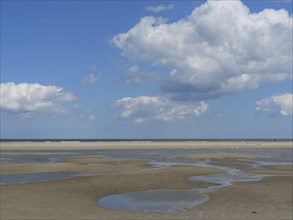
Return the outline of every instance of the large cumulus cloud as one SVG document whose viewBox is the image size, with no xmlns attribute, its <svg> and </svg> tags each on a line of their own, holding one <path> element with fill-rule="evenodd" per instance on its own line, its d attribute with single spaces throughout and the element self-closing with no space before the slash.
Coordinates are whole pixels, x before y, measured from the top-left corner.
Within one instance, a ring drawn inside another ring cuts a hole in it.
<svg viewBox="0 0 293 220">
<path fill-rule="evenodd" d="M 24 83 L 16 84 L 12 82 L 7 83 L 1 83 L 0 89 L 1 95 L 1 99 L 0 106 L 1 110 L 9 112 L 20 113 L 25 113 L 29 114 L 34 113 L 61 113 L 65 111 L 64 107 L 60 104 L 63 102 L 76 100 L 76 97 L 72 94 L 64 91 L 63 88 L 55 86 L 47 86 L 36 83 Z"/>
<path fill-rule="evenodd" d="M 158 17 L 144 17 L 132 28 L 126 32 L 118 34 L 111 39 L 112 44 L 121 49 L 123 55 L 133 60 L 147 60 L 157 65 L 164 66 L 170 70 L 170 74 L 160 85 L 161 91 L 168 93 L 174 99 L 202 100 L 208 98 L 214 98 L 229 94 L 233 94 L 245 89 L 255 89 L 263 82 L 275 82 L 291 78 L 292 52 L 292 19 L 286 10 L 280 10 L 266 9 L 258 13 L 251 13 L 247 7 L 240 1 L 209 1 L 194 9 L 189 16 L 176 22 L 168 23 L 166 19 Z"/>
</svg>

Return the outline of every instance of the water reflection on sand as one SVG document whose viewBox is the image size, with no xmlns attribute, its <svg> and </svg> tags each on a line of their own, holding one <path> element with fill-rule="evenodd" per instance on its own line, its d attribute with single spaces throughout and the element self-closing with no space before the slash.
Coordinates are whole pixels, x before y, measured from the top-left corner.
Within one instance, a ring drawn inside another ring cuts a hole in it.
<svg viewBox="0 0 293 220">
<path fill-rule="evenodd" d="M 206 182 L 215 184 L 214 186 L 210 186 L 206 188 L 195 188 L 187 190 L 164 189 L 140 191 L 141 192 L 132 192 L 121 194 L 112 195 L 101 198 L 98 202 L 99 205 L 105 208 L 120 210 L 136 211 L 157 212 L 169 212 L 189 209 L 193 207 L 209 200 L 208 194 L 213 192 L 218 189 L 232 185 L 233 182 L 248 182 L 259 181 L 269 175 L 250 174 L 246 174 L 239 170 L 231 167 L 212 165 L 209 160 L 204 160 L 193 163 L 175 162 L 150 162 L 154 165 L 167 167 L 174 166 L 193 166 L 217 169 L 226 172 L 224 173 L 202 176 L 192 176 L 188 178 L 189 181 L 196 182 Z"/>
<path fill-rule="evenodd" d="M 70 157 L 77 157 L 92 156 L 108 158 L 140 159 L 148 161 L 150 168 L 143 168 L 135 170 L 124 170 L 108 173 L 101 172 L 89 174 L 73 172 L 46 172 L 19 174 L 13 174 L 1 175 L 0 184 L 16 184 L 66 179 L 78 176 L 125 174 L 131 172 L 141 172 L 178 166 L 184 166 L 201 167 L 219 170 L 222 173 L 202 176 L 190 176 L 187 181 L 198 182 L 206 182 L 214 185 L 204 188 L 197 188 L 181 190 L 171 189 L 157 189 L 135 192 L 126 192 L 121 194 L 109 195 L 100 199 L 97 203 L 102 207 L 119 210 L 159 212 L 168 212 L 189 209 L 208 200 L 209 194 L 223 187 L 227 187 L 236 182 L 260 181 L 267 175 L 255 174 L 247 174 L 233 167 L 214 165 L 210 159 L 204 159 L 193 161 L 182 158 L 187 155 L 214 154 L 244 154 L 257 156 L 253 159 L 237 159 L 237 161 L 247 164 L 254 168 L 261 166 L 284 164 L 292 164 L 292 149 L 264 149 L 259 148 L 254 149 L 165 149 L 149 150 L 145 149 L 129 150 L 76 150 L 68 151 L 64 150 L 56 151 L 31 151 L 27 150 L 23 151 L 1 151 L 0 163 L 5 164 L 30 163 L 41 164 L 56 163 Z M 92 166 L 112 166 L 119 165 L 119 162 L 97 162 L 86 164 Z"/>
</svg>

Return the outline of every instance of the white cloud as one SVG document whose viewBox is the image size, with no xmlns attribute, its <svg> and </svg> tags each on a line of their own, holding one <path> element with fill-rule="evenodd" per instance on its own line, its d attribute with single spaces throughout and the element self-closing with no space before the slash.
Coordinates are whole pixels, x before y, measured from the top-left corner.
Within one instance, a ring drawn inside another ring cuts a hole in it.
<svg viewBox="0 0 293 220">
<path fill-rule="evenodd" d="M 80 115 L 81 118 L 91 120 L 95 120 L 96 118 L 97 117 L 93 114 L 90 114 L 89 116 L 89 112 L 85 112 L 87 113 Z"/>
<path fill-rule="evenodd" d="M 174 5 L 173 4 L 167 5 L 166 5 L 160 4 L 162 5 L 154 6 L 148 6 L 147 5 L 146 10 L 149 11 L 157 13 L 168 10 L 172 10 L 174 7 Z"/>
<path fill-rule="evenodd" d="M 89 75 L 82 79 L 83 83 L 88 84 L 94 84 L 98 79 L 99 81 L 99 79 L 101 75 L 99 74 L 89 74 Z"/>
<path fill-rule="evenodd" d="M 255 89 L 263 82 L 275 82 L 292 78 L 292 19 L 286 10 L 280 10 L 266 9 L 258 13 L 251 13 L 248 8 L 239 1 L 212 1 L 207 2 L 196 8 L 189 16 L 174 23 L 167 23 L 166 19 L 149 16 L 142 18 L 139 23 L 125 33 L 121 33 L 113 37 L 111 41 L 113 45 L 121 49 L 123 55 L 133 60 L 146 60 L 169 69 L 170 73 L 167 79 L 161 85 L 161 91 L 172 94 L 173 99 L 188 99 L 201 100 L 205 98 L 214 98 L 229 94 L 233 94 L 245 89 Z"/>
<path fill-rule="evenodd" d="M 95 118 L 95 115 L 89 115 L 88 118 L 90 120 L 95 120 L 96 116 Z"/>
<path fill-rule="evenodd" d="M 145 82 L 149 83 L 158 82 L 159 80 L 159 75 L 155 73 L 145 73 L 141 71 L 137 65 L 132 65 L 127 69 L 125 73 L 126 81 L 127 84 L 136 83 L 145 83 Z"/>
<path fill-rule="evenodd" d="M 72 101 L 76 99 L 76 98 L 73 94 L 66 92 L 62 88 L 54 86 L 46 86 L 35 83 L 30 84 L 28 83 L 24 83 L 16 84 L 12 82 L 6 83 L 1 83 L 1 101 L 0 106 L 1 110 L 10 112 L 21 113 L 28 113 L 28 114 L 36 112 L 45 113 L 60 113 L 65 112 L 64 107 L 60 104 L 61 102 Z"/>
<path fill-rule="evenodd" d="M 287 93 L 285 94 L 273 95 L 273 96 L 266 98 L 256 102 L 257 107 L 256 108 L 257 111 L 265 114 L 271 116 L 288 116 L 293 115 L 293 94 Z"/>
<path fill-rule="evenodd" d="M 141 123 L 147 120 L 162 121 L 170 121 L 178 119 L 185 119 L 186 117 L 191 115 L 198 116 L 202 114 L 207 111 L 208 105 L 204 102 L 200 102 L 200 104 L 196 106 L 194 105 L 189 105 L 179 104 L 167 98 L 162 97 L 150 96 L 138 96 L 140 97 L 133 98 L 129 97 L 125 97 L 115 102 L 115 105 L 124 108 L 120 116 L 123 118 L 128 118 L 132 119 L 137 123 Z"/>
<path fill-rule="evenodd" d="M 93 113 L 94 109 L 90 109 L 90 108 L 88 109 L 83 109 L 83 113 L 79 116 L 83 119 L 91 120 L 92 121 L 96 119 L 96 115 Z"/>
</svg>

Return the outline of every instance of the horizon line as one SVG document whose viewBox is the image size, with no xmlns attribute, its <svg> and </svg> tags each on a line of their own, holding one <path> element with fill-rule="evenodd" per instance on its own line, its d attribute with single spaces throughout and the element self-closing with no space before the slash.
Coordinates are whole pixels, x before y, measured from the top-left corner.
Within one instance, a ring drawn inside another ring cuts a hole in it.
<svg viewBox="0 0 293 220">
<path fill-rule="evenodd" d="M 136 141 L 168 141 L 293 141 L 293 138 L 0 138 L 0 142 L 26 142 L 24 141 L 31 142 L 43 142 L 48 141 L 52 142 L 69 141 L 90 142 L 111 142 Z"/>
</svg>

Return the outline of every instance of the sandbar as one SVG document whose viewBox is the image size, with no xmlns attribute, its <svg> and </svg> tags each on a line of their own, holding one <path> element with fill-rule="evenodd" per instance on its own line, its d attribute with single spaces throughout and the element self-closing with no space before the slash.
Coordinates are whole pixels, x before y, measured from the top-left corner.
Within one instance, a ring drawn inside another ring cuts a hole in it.
<svg viewBox="0 0 293 220">
<path fill-rule="evenodd" d="M 236 148 L 293 148 L 293 141 L 222 141 L 218 142 L 212 141 L 128 141 L 106 142 L 102 142 L 98 141 L 94 142 L 70 142 L 63 141 L 65 142 L 0 142 L 0 146 L 1 150 L 67 150 L 89 150 L 96 149 L 94 150 L 103 149 L 208 149 L 227 148 L 231 149 Z"/>
</svg>

